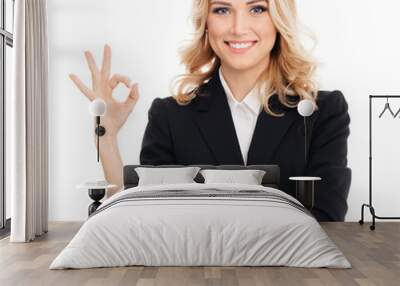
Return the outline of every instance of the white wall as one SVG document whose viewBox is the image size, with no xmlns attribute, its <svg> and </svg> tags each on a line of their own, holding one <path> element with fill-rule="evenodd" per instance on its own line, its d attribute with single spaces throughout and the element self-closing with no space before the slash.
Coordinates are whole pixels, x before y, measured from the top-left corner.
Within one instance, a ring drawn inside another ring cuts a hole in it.
<svg viewBox="0 0 400 286">
<path fill-rule="evenodd" d="M 112 46 L 112 70 L 129 76 L 140 84 L 141 98 L 119 135 L 119 144 L 124 164 L 139 164 L 139 154 L 142 137 L 147 121 L 147 111 L 154 97 L 168 97 L 171 78 L 184 70 L 179 64 L 177 50 L 190 36 L 191 29 L 190 16 L 191 1 L 185 0 L 164 1 L 92 0 L 48 0 L 50 63 L 50 97 L 49 101 L 50 123 L 50 191 L 49 208 L 50 220 L 84 220 L 87 215 L 87 207 L 90 202 L 86 191 L 75 189 L 76 185 L 90 178 L 103 176 L 100 166 L 96 161 L 95 147 L 92 138 L 92 119 L 88 113 L 88 100 L 79 92 L 68 78 L 68 72 L 77 73 L 89 86 L 91 78 L 83 56 L 84 49 L 91 50 L 100 64 L 103 44 L 108 43 Z M 380 1 L 378 6 L 373 0 L 341 0 L 331 1 L 303 0 L 299 2 L 299 13 L 303 23 L 313 31 L 319 40 L 314 54 L 321 63 L 317 74 L 322 89 L 330 90 L 339 89 L 343 91 L 349 104 L 351 119 L 348 156 L 349 164 L 354 174 L 348 202 L 349 208 L 346 220 L 354 221 L 360 218 L 360 207 L 368 198 L 368 94 L 400 94 L 398 80 L 400 76 L 398 69 L 400 44 L 395 27 L 400 26 L 400 18 L 395 14 L 400 8 L 400 1 Z M 374 198 L 377 214 L 382 216 L 399 215 L 400 191 L 395 188 L 399 183 L 397 158 L 400 152 L 396 145 L 400 137 L 397 131 L 398 119 L 374 120 Z M 384 105 L 385 100 L 377 100 L 374 112 L 376 119 Z M 117 90 L 117 98 L 124 99 L 126 90 L 122 87 Z M 400 99 L 392 103 L 396 111 L 400 106 Z"/>
</svg>

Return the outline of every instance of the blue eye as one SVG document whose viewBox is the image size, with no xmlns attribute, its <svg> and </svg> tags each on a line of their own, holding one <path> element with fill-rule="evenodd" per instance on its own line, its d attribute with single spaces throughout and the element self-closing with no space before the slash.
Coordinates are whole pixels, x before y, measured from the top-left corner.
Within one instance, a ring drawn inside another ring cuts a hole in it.
<svg viewBox="0 0 400 286">
<path fill-rule="evenodd" d="M 220 11 L 224 11 L 228 8 L 215 8 L 214 10 L 213 8 L 213 13 L 216 14 L 223 14 L 225 13 L 220 13 Z"/>
<path fill-rule="evenodd" d="M 267 8 L 263 6 L 259 5 L 252 8 L 251 11 L 256 11 L 255 14 L 261 14 L 268 10 L 267 9 Z M 215 14 L 221 14 L 219 15 L 225 14 L 228 10 L 228 8 L 224 7 L 217 7 L 219 8 L 215 8 L 211 11 Z"/>
<path fill-rule="evenodd" d="M 251 9 L 253 10 L 258 9 L 257 11 L 259 12 L 255 14 L 260 14 L 268 10 L 267 9 L 267 8 L 263 6 L 256 6 Z"/>
</svg>

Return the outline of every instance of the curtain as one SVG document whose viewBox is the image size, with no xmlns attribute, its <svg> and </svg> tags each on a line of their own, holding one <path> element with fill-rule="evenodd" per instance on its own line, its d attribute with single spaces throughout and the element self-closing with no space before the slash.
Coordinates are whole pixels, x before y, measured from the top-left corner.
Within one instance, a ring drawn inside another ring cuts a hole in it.
<svg viewBox="0 0 400 286">
<path fill-rule="evenodd" d="M 11 225 L 10 242 L 28 242 L 48 231 L 48 107 L 47 103 L 48 93 L 48 56 L 46 0 L 21 0 L 15 2 L 14 37 L 13 57 L 14 65 L 10 103 L 9 124 L 9 151 L 9 174 L 11 198 Z"/>
</svg>

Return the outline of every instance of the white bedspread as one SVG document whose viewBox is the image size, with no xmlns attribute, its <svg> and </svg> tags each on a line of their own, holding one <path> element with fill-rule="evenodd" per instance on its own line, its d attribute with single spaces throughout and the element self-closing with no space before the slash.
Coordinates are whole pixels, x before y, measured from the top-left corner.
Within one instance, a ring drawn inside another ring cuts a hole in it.
<svg viewBox="0 0 400 286">
<path fill-rule="evenodd" d="M 298 201 L 280 190 L 262 186 L 230 184 L 192 184 L 183 184 L 148 186 L 140 186 L 122 191 L 105 200 L 95 214 L 88 218 L 74 237 L 50 265 L 50 269 L 103 267 L 135 265 L 156 266 L 211 266 L 278 266 L 311 267 L 352 268 L 348 261 L 321 227 L 314 217 L 294 206 L 278 200 L 249 197 L 208 197 L 182 196 L 123 200 L 131 194 L 135 195 L 144 191 L 190 190 L 205 193 L 212 190 L 225 191 L 256 190 L 266 192 L 271 195 L 277 195 L 300 205 Z"/>
</svg>

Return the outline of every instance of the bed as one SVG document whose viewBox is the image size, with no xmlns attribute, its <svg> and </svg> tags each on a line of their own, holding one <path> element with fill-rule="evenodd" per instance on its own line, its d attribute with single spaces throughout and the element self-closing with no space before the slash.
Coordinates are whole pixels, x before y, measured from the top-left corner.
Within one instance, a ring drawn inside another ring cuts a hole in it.
<svg viewBox="0 0 400 286">
<path fill-rule="evenodd" d="M 297 200 L 279 189 L 279 165 L 256 165 L 248 166 L 226 165 L 217 166 L 203 165 L 191 165 L 203 170 L 207 169 L 236 170 L 264 170 L 260 185 L 248 184 L 205 182 L 199 171 L 192 183 L 140 185 L 136 167 L 155 168 L 179 168 L 184 166 L 178 165 L 148 166 L 140 165 L 126 165 L 124 169 L 124 190 L 103 201 L 102 205 L 88 218 L 70 242 L 51 263 L 49 269 L 62 269 L 131 266 L 135 265 L 154 266 L 282 266 L 316 268 L 322 267 L 333 268 L 351 268 L 351 264 L 328 236 L 310 212 Z"/>
</svg>

